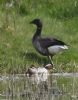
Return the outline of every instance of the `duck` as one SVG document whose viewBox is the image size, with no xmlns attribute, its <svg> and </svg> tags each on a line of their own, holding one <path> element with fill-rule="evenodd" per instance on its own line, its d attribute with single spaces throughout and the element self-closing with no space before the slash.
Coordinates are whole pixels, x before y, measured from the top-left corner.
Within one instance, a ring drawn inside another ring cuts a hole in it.
<svg viewBox="0 0 78 100">
<path fill-rule="evenodd" d="M 49 70 L 52 69 L 52 65 L 50 64 L 48 64 L 43 67 L 35 67 L 35 65 L 31 65 L 30 68 L 28 68 L 27 72 L 26 70 L 26 75 L 30 77 L 37 73 L 37 74 L 44 73 L 48 73 Z"/>
<path fill-rule="evenodd" d="M 52 65 L 50 64 L 48 64 L 43 67 L 36 67 L 33 65 L 32 64 L 30 68 L 28 68 L 28 70 L 26 72 L 26 76 L 30 78 L 38 84 L 41 82 L 45 82 L 48 78 L 49 74 L 49 72 L 52 68 Z"/>
<path fill-rule="evenodd" d="M 68 45 L 64 42 L 55 38 L 51 37 L 47 37 L 43 38 L 41 35 L 43 24 L 42 26 L 42 21 L 38 18 L 37 18 L 33 20 L 29 23 L 32 24 L 36 25 L 37 28 L 35 33 L 32 38 L 32 43 L 37 52 L 39 52 L 41 55 L 46 56 L 48 57 L 49 61 L 52 65 L 53 67 L 53 56 L 63 51 L 68 49 Z"/>
</svg>

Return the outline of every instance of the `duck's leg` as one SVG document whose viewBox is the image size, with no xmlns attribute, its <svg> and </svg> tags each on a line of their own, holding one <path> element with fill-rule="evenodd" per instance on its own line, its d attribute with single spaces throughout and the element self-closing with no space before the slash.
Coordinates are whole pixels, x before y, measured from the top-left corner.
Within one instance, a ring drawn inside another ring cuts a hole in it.
<svg viewBox="0 0 78 100">
<path fill-rule="evenodd" d="M 48 58 L 49 59 L 52 66 L 54 65 L 52 60 L 52 56 L 49 55 Z"/>
</svg>

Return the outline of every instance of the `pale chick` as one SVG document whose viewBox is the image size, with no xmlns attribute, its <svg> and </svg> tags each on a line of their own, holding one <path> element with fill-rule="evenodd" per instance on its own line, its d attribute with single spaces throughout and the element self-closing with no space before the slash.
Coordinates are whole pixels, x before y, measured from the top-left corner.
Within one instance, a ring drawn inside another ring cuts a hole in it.
<svg viewBox="0 0 78 100">
<path fill-rule="evenodd" d="M 26 74 L 32 81 L 34 83 L 40 84 L 38 83 L 47 81 L 49 73 L 49 70 L 52 69 L 52 65 L 50 64 L 48 64 L 44 67 L 40 67 L 36 68 L 35 66 L 30 67 L 27 71 Z"/>
</svg>

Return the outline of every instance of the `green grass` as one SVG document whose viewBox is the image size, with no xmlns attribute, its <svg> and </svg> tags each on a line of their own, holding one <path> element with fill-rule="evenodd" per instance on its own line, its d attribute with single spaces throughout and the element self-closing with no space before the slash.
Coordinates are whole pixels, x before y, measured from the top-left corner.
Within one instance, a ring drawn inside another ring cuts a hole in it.
<svg viewBox="0 0 78 100">
<path fill-rule="evenodd" d="M 6 3 L 12 0 L 0 0 L 0 73 L 24 73 L 27 68 L 32 64 L 39 66 L 41 66 L 45 63 L 49 63 L 48 62 L 47 58 L 40 55 L 36 52 L 32 45 L 32 37 L 35 31 L 36 27 L 32 25 L 29 24 L 29 22 L 35 18 L 40 18 L 43 22 L 43 27 L 42 36 L 52 36 L 62 40 L 69 44 L 69 50 L 61 54 L 54 57 L 54 62 L 56 69 L 56 71 L 68 71 L 66 72 L 78 71 L 78 1 L 76 0 L 53 0 L 43 0 L 45 1 L 40 0 L 36 1 L 38 0 L 31 1 L 33 0 L 20 0 L 16 2 L 14 0 L 14 4 L 13 6 L 9 8 L 8 6 L 6 9 Z"/>
</svg>

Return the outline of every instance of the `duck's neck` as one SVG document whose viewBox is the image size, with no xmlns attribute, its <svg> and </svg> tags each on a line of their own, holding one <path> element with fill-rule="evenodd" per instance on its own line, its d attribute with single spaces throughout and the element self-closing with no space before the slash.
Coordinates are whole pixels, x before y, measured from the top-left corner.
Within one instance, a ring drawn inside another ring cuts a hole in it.
<svg viewBox="0 0 78 100">
<path fill-rule="evenodd" d="M 41 36 L 42 26 L 41 24 L 41 26 L 37 26 L 37 28 L 35 34 L 33 38 L 36 38 Z"/>
</svg>

